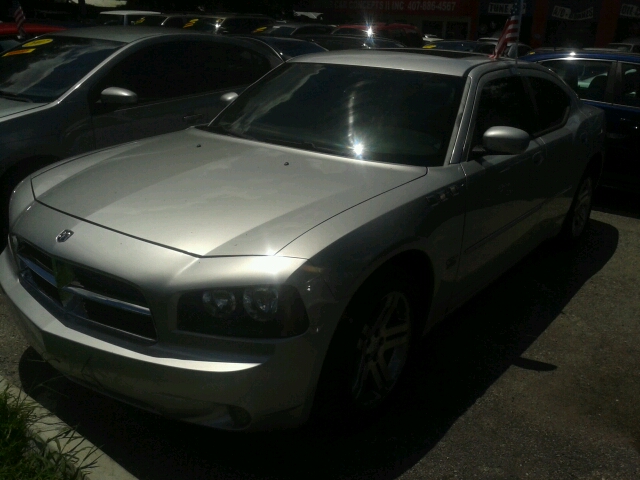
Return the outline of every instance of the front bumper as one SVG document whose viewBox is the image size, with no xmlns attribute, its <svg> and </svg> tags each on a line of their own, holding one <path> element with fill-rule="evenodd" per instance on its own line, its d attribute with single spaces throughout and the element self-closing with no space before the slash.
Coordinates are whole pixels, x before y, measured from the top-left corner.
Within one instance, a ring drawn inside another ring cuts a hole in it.
<svg viewBox="0 0 640 480">
<path fill-rule="evenodd" d="M 225 344 L 224 348 L 203 350 L 201 340 L 197 348 L 161 340 L 155 345 L 135 348 L 98 338 L 66 326 L 37 301 L 20 283 L 16 267 L 8 248 L 0 256 L 0 284 L 14 309 L 18 325 L 30 344 L 55 368 L 69 378 L 90 388 L 117 399 L 165 416 L 222 429 L 237 430 L 258 430 L 294 427 L 304 422 L 308 415 L 328 338 L 326 331 L 310 329 L 306 334 L 294 338 L 255 342 L 254 349 L 247 340 L 237 340 L 241 348 L 233 349 L 234 341 L 211 339 L 212 344 Z"/>
</svg>

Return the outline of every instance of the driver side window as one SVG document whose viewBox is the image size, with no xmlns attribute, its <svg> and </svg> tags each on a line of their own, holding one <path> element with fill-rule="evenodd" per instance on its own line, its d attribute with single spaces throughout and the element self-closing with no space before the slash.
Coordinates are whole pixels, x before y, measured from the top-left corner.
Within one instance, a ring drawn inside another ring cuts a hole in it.
<svg viewBox="0 0 640 480">
<path fill-rule="evenodd" d="M 478 112 L 476 117 L 472 148 L 482 144 L 483 134 L 490 128 L 496 126 L 506 126 L 518 128 L 532 135 L 533 129 L 534 109 L 530 98 L 525 89 L 520 77 L 513 76 L 498 79 L 487 82 L 482 89 L 480 97 Z"/>
</svg>

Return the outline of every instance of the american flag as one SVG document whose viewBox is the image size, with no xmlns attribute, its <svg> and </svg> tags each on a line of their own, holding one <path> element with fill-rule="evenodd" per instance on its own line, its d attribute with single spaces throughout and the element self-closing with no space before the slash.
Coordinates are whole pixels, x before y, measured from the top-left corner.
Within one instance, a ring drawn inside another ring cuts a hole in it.
<svg viewBox="0 0 640 480">
<path fill-rule="evenodd" d="M 17 25 L 18 33 L 20 38 L 26 38 L 27 36 L 23 26 L 25 22 L 25 16 L 21 6 L 18 0 L 12 0 L 12 4 L 13 14 L 15 21 Z"/>
<path fill-rule="evenodd" d="M 506 48 L 509 43 L 518 43 L 519 37 L 523 4 L 523 0 L 516 0 L 512 8 L 512 10 L 494 50 L 492 58 L 498 58 L 505 52 Z"/>
</svg>

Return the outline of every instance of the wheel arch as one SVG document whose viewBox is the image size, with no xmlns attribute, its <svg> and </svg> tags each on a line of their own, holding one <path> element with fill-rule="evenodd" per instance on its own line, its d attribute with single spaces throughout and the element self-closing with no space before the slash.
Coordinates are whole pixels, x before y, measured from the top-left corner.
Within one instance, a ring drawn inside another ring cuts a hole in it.
<svg viewBox="0 0 640 480">
<path fill-rule="evenodd" d="M 435 276 L 433 263 L 426 252 L 416 249 L 411 249 L 397 253 L 384 261 L 369 273 L 360 283 L 350 298 L 343 313 L 343 317 L 356 302 L 365 294 L 372 283 L 389 277 L 390 274 L 401 275 L 410 283 L 416 287 L 414 297 L 412 301 L 413 305 L 418 311 L 419 322 L 416 326 L 416 331 L 420 332 L 424 331 L 429 312 L 435 294 Z"/>
<path fill-rule="evenodd" d="M 601 178 L 604 165 L 604 156 L 602 152 L 598 152 L 591 157 L 587 165 L 586 169 L 586 173 L 593 174 L 594 178 L 594 189 L 599 183 Z"/>
</svg>

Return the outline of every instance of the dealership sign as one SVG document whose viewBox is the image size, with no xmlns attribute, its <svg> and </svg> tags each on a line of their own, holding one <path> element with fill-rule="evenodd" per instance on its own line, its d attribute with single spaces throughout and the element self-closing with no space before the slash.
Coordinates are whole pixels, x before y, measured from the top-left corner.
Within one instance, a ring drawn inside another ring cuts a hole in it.
<svg viewBox="0 0 640 480">
<path fill-rule="evenodd" d="M 579 11 L 573 11 L 569 8 L 556 5 L 553 9 L 551 16 L 554 18 L 565 20 L 579 21 L 582 20 L 590 20 L 594 18 L 594 8 L 592 7 Z"/>
<path fill-rule="evenodd" d="M 487 9 L 487 13 L 490 15 L 510 15 L 512 11 L 514 6 L 514 1 L 509 3 L 489 3 Z M 523 5 L 523 14 L 526 14 L 527 9 L 526 6 L 526 1 Z"/>
<path fill-rule="evenodd" d="M 387 12 L 411 14 L 427 14 L 434 13 L 440 15 L 465 15 L 469 14 L 469 2 L 461 0 L 334 0 L 329 2 L 329 9 L 350 12 L 365 12 L 369 11 L 380 12 Z"/>
<path fill-rule="evenodd" d="M 640 18 L 640 7 L 635 5 L 629 4 L 622 4 L 620 12 L 620 16 L 623 17 L 636 18 Z"/>
</svg>

